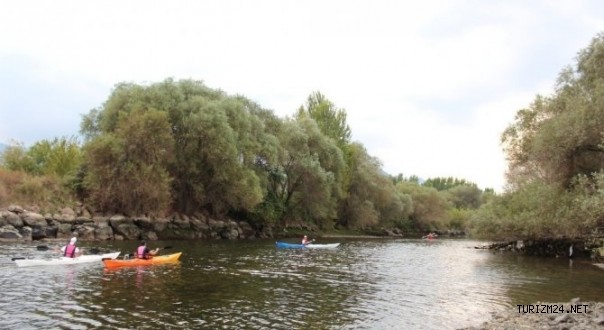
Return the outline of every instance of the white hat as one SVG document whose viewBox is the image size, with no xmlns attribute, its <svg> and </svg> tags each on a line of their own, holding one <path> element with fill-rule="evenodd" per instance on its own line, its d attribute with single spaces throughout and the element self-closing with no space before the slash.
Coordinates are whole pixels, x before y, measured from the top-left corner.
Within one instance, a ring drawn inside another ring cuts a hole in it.
<svg viewBox="0 0 604 330">
<path fill-rule="evenodd" d="M 76 237 L 72 237 L 70 241 L 70 245 L 71 243 L 72 245 L 76 243 L 77 239 Z"/>
</svg>

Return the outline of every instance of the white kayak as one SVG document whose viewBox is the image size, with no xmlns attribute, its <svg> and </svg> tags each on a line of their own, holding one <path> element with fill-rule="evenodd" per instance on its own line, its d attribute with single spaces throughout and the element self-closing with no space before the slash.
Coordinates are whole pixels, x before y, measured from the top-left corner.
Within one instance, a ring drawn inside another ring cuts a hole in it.
<svg viewBox="0 0 604 330">
<path fill-rule="evenodd" d="M 114 259 L 119 256 L 120 252 L 116 252 L 102 254 L 83 255 L 75 258 L 63 257 L 48 259 L 33 259 L 17 258 L 13 258 L 13 260 L 19 267 L 34 266 L 68 265 L 84 263 L 99 262 L 106 258 Z"/>
</svg>

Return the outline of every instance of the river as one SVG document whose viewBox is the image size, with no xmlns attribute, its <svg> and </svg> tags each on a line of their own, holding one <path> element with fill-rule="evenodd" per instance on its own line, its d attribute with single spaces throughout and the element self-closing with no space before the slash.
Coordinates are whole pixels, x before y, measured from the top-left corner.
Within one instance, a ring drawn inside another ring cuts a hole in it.
<svg viewBox="0 0 604 330">
<path fill-rule="evenodd" d="M 51 251 L 38 251 L 35 247 L 41 243 L 0 243 L 0 329 L 307 329 L 452 329 L 479 324 L 489 318 L 491 312 L 517 308 L 517 304 L 569 301 L 576 296 L 585 301 L 601 301 L 604 296 L 604 272 L 586 260 L 550 259 L 511 255 L 473 248 L 485 243 L 468 240 L 439 239 L 430 241 L 407 239 L 326 239 L 320 243 L 341 242 L 336 249 L 286 250 L 275 248 L 273 240 L 227 241 L 168 241 L 150 242 L 150 247 L 172 246 L 160 253 L 183 251 L 181 260 L 178 264 L 123 268 L 108 271 L 99 263 L 62 266 L 16 267 L 10 257 L 48 257 Z M 81 246 L 128 252 L 134 251 L 136 242 L 128 241 L 82 242 Z"/>
</svg>

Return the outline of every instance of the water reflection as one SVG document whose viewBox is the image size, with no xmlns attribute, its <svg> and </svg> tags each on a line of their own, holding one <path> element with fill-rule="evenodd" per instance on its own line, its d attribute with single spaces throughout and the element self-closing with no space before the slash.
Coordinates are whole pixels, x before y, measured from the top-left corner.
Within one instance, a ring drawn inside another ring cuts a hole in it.
<svg viewBox="0 0 604 330">
<path fill-rule="evenodd" d="M 115 329 L 142 328 L 300 329 L 310 326 L 321 329 L 449 329 L 478 324 L 489 317 L 489 312 L 540 301 L 558 302 L 581 296 L 583 301 L 600 299 L 604 294 L 602 271 L 584 260 L 542 259 L 495 253 L 472 248 L 481 243 L 461 240 L 341 240 L 342 244 L 335 250 L 276 250 L 273 241 L 162 242 L 184 252 L 179 264 L 104 269 L 100 263 L 51 267 L 16 268 L 9 257 L 38 254 L 25 245 L 0 243 L 0 289 L 4 294 L 0 302 L 0 329 L 68 328 L 72 329 L 103 328 Z M 131 242 L 107 242 L 107 250 L 131 251 Z"/>
</svg>

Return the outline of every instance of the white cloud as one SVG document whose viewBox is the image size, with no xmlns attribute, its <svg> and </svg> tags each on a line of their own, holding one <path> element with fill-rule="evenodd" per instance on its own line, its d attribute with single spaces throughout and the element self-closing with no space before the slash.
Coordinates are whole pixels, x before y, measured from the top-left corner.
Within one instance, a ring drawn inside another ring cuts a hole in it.
<svg viewBox="0 0 604 330">
<path fill-rule="evenodd" d="M 480 187 L 502 188 L 505 165 L 498 138 L 518 109 L 527 106 L 536 94 L 550 89 L 558 73 L 604 27 L 600 13 L 604 7 L 599 1 L 510 1 L 495 3 L 474 0 L 409 2 L 403 1 L 297 1 L 293 0 L 255 1 L 227 0 L 219 1 L 26 1 L 4 3 L 0 16 L 0 29 L 12 32 L 0 34 L 0 95 L 0 142 L 11 138 L 28 142 L 77 132 L 80 115 L 101 104 L 115 84 L 122 81 L 145 83 L 159 81 L 169 77 L 204 80 L 208 86 L 247 96 L 282 116 L 291 115 L 311 92 L 318 90 L 347 112 L 354 139 L 364 144 L 371 154 L 381 159 L 387 172 L 425 177 L 454 176 L 476 182 Z M 26 60 L 7 63 L 15 58 Z"/>
</svg>

